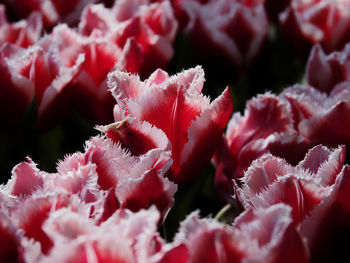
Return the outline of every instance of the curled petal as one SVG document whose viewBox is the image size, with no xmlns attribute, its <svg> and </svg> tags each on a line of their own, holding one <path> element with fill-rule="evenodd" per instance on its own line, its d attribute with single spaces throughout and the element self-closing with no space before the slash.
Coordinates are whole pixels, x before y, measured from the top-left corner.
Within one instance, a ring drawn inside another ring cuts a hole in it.
<svg viewBox="0 0 350 263">
<path fill-rule="evenodd" d="M 151 151 L 141 159 L 139 163 L 135 166 L 130 176 L 130 179 L 120 183 L 116 189 L 116 195 L 121 202 L 121 206 L 129 209 L 136 212 L 142 208 L 147 208 L 153 204 L 155 204 L 164 217 L 168 212 L 174 202 L 173 197 L 178 187 L 174 183 L 163 177 L 171 165 L 170 154 L 156 149 L 156 150 Z"/>
<path fill-rule="evenodd" d="M 14 167 L 12 171 L 12 176 L 11 180 L 7 183 L 7 190 L 13 195 L 24 197 L 25 196 L 29 196 L 33 193 L 40 188 L 43 188 L 45 178 L 42 172 L 37 168 L 35 163 L 27 156 L 27 162 L 23 162 Z"/>
<path fill-rule="evenodd" d="M 184 147 L 180 164 L 182 168 L 180 173 L 183 178 L 189 178 L 191 174 L 195 174 L 194 167 L 198 168 L 211 158 L 216 149 L 222 134 L 231 115 L 233 107 L 232 98 L 228 86 L 223 93 L 217 99 L 213 101 L 209 108 L 203 111 L 201 115 L 194 120 L 190 125 L 188 129 L 188 136 L 189 140 Z M 181 180 L 180 176 L 177 180 Z"/>
<path fill-rule="evenodd" d="M 266 154 L 261 157 L 253 162 L 252 164 L 245 173 L 242 179 L 243 183 L 244 183 L 244 187 L 247 191 L 246 195 L 255 195 L 260 193 L 267 188 L 280 177 L 288 173 L 293 172 L 293 168 L 283 159 L 275 157 L 269 154 Z"/>
<path fill-rule="evenodd" d="M 151 125 L 147 121 L 141 122 L 134 119 L 127 118 L 122 121 L 107 125 L 98 127 L 98 129 L 106 134 L 108 138 L 112 139 L 114 143 L 120 143 L 122 147 L 129 150 L 133 155 L 137 156 L 143 154 L 152 149 L 158 148 L 166 150 L 171 150 L 171 145 L 168 139 L 164 133 L 159 129 Z"/>
<path fill-rule="evenodd" d="M 333 150 L 331 150 L 324 146 L 319 145 L 311 149 L 305 157 L 304 160 L 299 163 L 298 168 L 306 169 L 311 173 L 315 174 L 315 180 L 319 180 L 321 185 L 325 186 L 334 184 L 336 178 L 341 171 L 344 164 L 345 158 L 345 146 L 340 146 Z"/>
<path fill-rule="evenodd" d="M 177 186 L 164 177 L 172 163 L 169 152 L 161 148 L 151 149 L 144 154 L 140 154 L 138 157 L 129 155 L 119 146 L 115 144 L 110 140 L 97 137 L 90 140 L 87 146 L 86 155 L 86 161 L 96 165 L 97 179 L 97 184 L 104 190 L 109 191 L 104 204 L 108 206 L 107 209 L 113 211 L 114 207 L 126 208 L 137 211 L 143 208 L 147 208 L 154 203 L 164 217 L 167 213 L 174 202 L 173 197 L 177 189 Z M 110 200 L 115 200 L 115 205 L 110 204 Z M 113 189 L 115 196 L 110 191 Z M 108 211 L 102 212 L 107 213 Z"/>
<path fill-rule="evenodd" d="M 129 174 L 136 160 L 125 152 L 122 148 L 114 144 L 109 140 L 105 140 L 99 137 L 92 138 L 87 144 L 85 156 L 86 162 L 90 162 L 96 165 L 96 169 L 98 176 L 98 183 L 103 190 L 108 190 L 108 189 L 116 186 L 122 178 Z"/>
<path fill-rule="evenodd" d="M 288 106 L 280 99 L 273 95 L 268 94 L 264 95 L 261 95 L 249 101 L 243 117 L 238 113 L 234 114 L 229 123 L 226 133 L 226 137 L 229 149 L 235 160 L 236 166 L 235 177 L 241 177 L 252 161 L 268 151 L 270 146 L 277 146 L 276 143 L 280 141 L 280 147 L 283 148 L 290 144 L 298 144 L 297 137 L 287 139 L 284 134 L 295 134 L 295 130 L 293 128 L 293 119 Z"/>
<path fill-rule="evenodd" d="M 77 238 L 82 235 L 86 235 L 92 233 L 97 230 L 95 225 L 87 218 L 82 217 L 81 215 L 73 211 L 68 208 L 64 207 L 64 208 L 59 209 L 50 214 L 48 218 L 44 223 L 42 227 L 44 231 L 50 238 L 54 243 L 59 242 L 66 242 L 70 240 L 73 240 Z"/>
</svg>

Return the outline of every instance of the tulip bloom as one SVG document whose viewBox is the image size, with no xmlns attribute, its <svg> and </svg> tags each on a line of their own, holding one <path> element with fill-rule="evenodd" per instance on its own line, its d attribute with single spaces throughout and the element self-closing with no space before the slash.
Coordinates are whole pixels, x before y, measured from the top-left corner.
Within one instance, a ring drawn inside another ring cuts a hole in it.
<svg viewBox="0 0 350 263">
<path fill-rule="evenodd" d="M 173 164 L 167 176 L 176 182 L 185 181 L 198 175 L 209 161 L 213 154 L 217 145 L 221 139 L 222 133 L 228 121 L 232 111 L 232 98 L 228 88 L 215 100 L 211 104 L 208 98 L 204 97 L 201 93 L 204 81 L 204 72 L 200 67 L 196 67 L 173 76 L 169 77 L 166 72 L 159 70 L 155 71 L 148 79 L 142 82 L 138 76 L 118 71 L 109 74 L 109 82 L 113 94 L 118 102 L 115 108 L 115 120 L 120 121 L 126 116 L 132 117 L 140 121 L 146 121 L 163 131 L 166 135 L 171 143 Z"/>
<path fill-rule="evenodd" d="M 217 167 L 216 174 L 216 187 L 221 196 L 227 201 L 231 199 L 232 193 L 232 188 L 226 186 L 231 184 L 231 179 L 238 178 L 242 176 L 253 160 L 268 152 L 285 159 L 290 163 L 294 165 L 301 161 L 309 148 L 319 144 L 324 144 L 336 147 L 341 144 L 349 146 L 350 142 L 348 120 L 350 120 L 349 91 L 349 82 L 344 81 L 338 84 L 331 90 L 329 95 L 307 85 L 295 85 L 284 90 L 278 97 L 270 94 L 261 95 L 247 102 L 247 108 L 243 116 L 238 113 L 234 114 L 229 123 L 224 140 L 221 143 L 214 160 Z M 345 68 L 347 60 L 343 60 Z"/>
<path fill-rule="evenodd" d="M 212 60 L 217 61 L 218 57 L 229 64 L 234 66 L 239 69 L 248 67 L 258 55 L 267 37 L 268 29 L 268 21 L 264 6 L 264 1 L 258 0 L 251 1 L 243 0 L 235 0 L 203 1 L 206 3 L 199 3 L 202 1 L 192 0 L 181 2 L 182 8 L 189 17 L 189 22 L 185 30 L 190 32 L 193 43 L 194 50 L 198 51 L 200 57 L 204 60 Z M 209 57 L 211 53 L 213 57 Z"/>
<path fill-rule="evenodd" d="M 320 144 L 320 143 L 335 147 L 341 144 L 347 145 L 347 151 L 350 144 L 350 138 L 349 136 L 350 128 L 347 121 L 350 120 L 350 103 L 349 99 L 350 89 L 350 82 L 343 82 L 335 86 L 329 95 L 323 93 L 309 86 L 304 86 L 296 85 L 284 91 L 283 94 L 289 101 L 292 107 L 295 123 L 300 134 L 314 145 Z"/>
<path fill-rule="evenodd" d="M 225 226 L 208 219 L 199 219 L 197 213 L 191 213 L 181 225 L 179 231 L 175 237 L 174 243 L 184 243 L 188 249 L 190 258 L 189 262 L 197 263 L 202 262 L 255 262 L 308 262 L 308 252 L 307 247 L 300 233 L 293 224 L 292 219 L 290 214 L 291 210 L 288 206 L 281 204 L 264 209 L 248 210 L 240 215 L 234 222 L 232 226 Z"/>
<path fill-rule="evenodd" d="M 232 178 L 239 178 L 243 176 L 244 172 L 250 165 L 252 161 L 267 152 L 270 152 L 286 159 L 295 164 L 302 159 L 309 146 L 309 142 L 304 138 L 298 134 L 298 130 L 294 126 L 294 121 L 290 106 L 285 100 L 271 94 L 260 95 L 248 101 L 246 109 L 243 116 L 239 113 L 235 113 L 232 117 L 228 125 L 225 136 L 217 152 L 215 160 L 217 168 L 216 173 L 216 185 L 217 191 L 223 199 L 230 200 L 232 195 L 232 187 L 226 189 L 225 185 L 231 185 Z"/>
<path fill-rule="evenodd" d="M 77 213 L 68 209 L 62 209 L 52 214 L 50 218 L 45 222 L 44 228 L 53 240 L 55 245 L 49 256 L 39 262 L 60 262 L 64 263 L 96 260 L 99 262 L 118 262 L 173 263 L 186 263 L 188 255 L 186 248 L 182 245 L 177 245 L 167 246 L 157 231 L 157 226 L 159 219 L 159 215 L 156 209 L 152 208 L 134 213 L 128 210 L 122 210 L 117 212 L 105 222 L 98 226 L 94 225 L 92 221 L 82 217 Z"/>
<path fill-rule="evenodd" d="M 145 78 L 158 67 L 165 68 L 173 55 L 173 44 L 177 30 L 178 24 L 175 18 L 169 1 L 165 0 L 160 2 L 153 3 L 149 0 L 145 1 L 141 0 L 117 0 L 112 8 L 106 8 L 101 5 L 91 5 L 87 6 L 82 15 L 81 21 L 79 25 L 79 31 L 83 36 L 96 35 L 102 36 L 117 44 L 121 49 L 130 44 L 135 53 L 132 57 L 135 64 L 134 67 L 128 70 L 134 73 L 138 72 Z"/>
<path fill-rule="evenodd" d="M 40 244 L 38 256 L 47 255 L 56 246 L 55 241 L 45 229 L 45 223 L 52 215 L 56 211 L 63 209 L 69 209 L 86 220 L 90 220 L 96 226 L 106 221 L 117 211 L 127 209 L 137 212 L 142 209 L 154 206 L 160 211 L 157 216 L 159 225 L 163 221 L 174 202 L 173 197 L 177 189 L 176 185 L 164 177 L 171 165 L 170 152 L 159 148 L 153 149 L 139 156 L 132 156 L 109 139 L 97 136 L 88 141 L 84 153 L 78 152 L 68 156 L 58 164 L 56 173 L 47 173 L 39 170 L 30 158 L 14 167 L 11 179 L 0 193 L 0 216 L 2 211 L 14 221 L 14 229 L 21 229 L 21 236 L 4 225 L 4 231 L 16 242 L 20 239 L 20 244 L 24 246 L 23 239 L 31 239 Z"/>
<path fill-rule="evenodd" d="M 279 19 L 283 29 L 290 42 L 300 51 L 305 48 L 305 44 L 313 45 L 314 44 L 320 43 L 327 53 L 344 48 L 345 43 L 350 40 L 349 29 L 350 31 L 350 0 L 292 0 L 289 7 L 282 13 L 280 14 Z"/>
<path fill-rule="evenodd" d="M 245 208 L 266 209 L 278 203 L 287 204 L 292 207 L 292 216 L 294 224 L 300 229 L 302 234 L 306 237 L 311 253 L 311 260 L 316 262 L 320 261 L 328 261 L 335 258 L 340 259 L 344 252 L 337 246 L 342 247 L 341 240 L 347 236 L 350 228 L 347 219 L 350 215 L 348 201 L 350 197 L 348 190 L 350 186 L 350 166 L 344 165 L 345 155 L 345 148 L 341 146 L 333 150 L 323 146 L 316 146 L 310 150 L 303 160 L 296 166 L 292 166 L 282 159 L 267 154 L 256 160 L 253 163 L 244 175 L 242 188 L 236 186 L 236 192 L 238 198 Z M 338 251 L 340 255 L 334 255 L 333 251 Z"/>
<path fill-rule="evenodd" d="M 49 36 L 47 36 L 38 43 L 27 49 L 20 48 L 12 44 L 4 44 L 0 49 L 0 79 L 2 80 L 1 93 L 1 107 L 7 116 L 2 116 L 9 123 L 19 127 L 26 110 L 33 99 L 35 93 L 38 124 L 40 129 L 46 129 L 53 124 L 59 115 L 63 113 L 65 109 L 62 104 L 67 98 L 66 88 L 71 81 L 77 76 L 81 69 L 84 59 L 84 55 L 78 55 L 74 58 L 64 59 L 61 55 L 61 49 L 56 45 L 58 41 Z"/>
<path fill-rule="evenodd" d="M 350 46 L 348 43 L 342 51 L 336 51 L 326 55 L 320 45 L 314 46 L 310 54 L 307 64 L 306 74 L 308 83 L 310 85 L 322 92 L 330 93 L 336 85 L 342 82 L 350 80 Z"/>
</svg>

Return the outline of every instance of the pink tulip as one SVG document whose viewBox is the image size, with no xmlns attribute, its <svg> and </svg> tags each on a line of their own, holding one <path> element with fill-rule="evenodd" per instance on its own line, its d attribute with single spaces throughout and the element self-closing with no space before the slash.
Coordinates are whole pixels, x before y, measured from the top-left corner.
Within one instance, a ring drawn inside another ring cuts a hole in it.
<svg viewBox="0 0 350 263">
<path fill-rule="evenodd" d="M 243 177 L 243 184 L 242 188 L 236 186 L 237 196 L 244 207 L 256 209 L 266 209 L 278 203 L 289 204 L 292 208 L 292 216 L 294 224 L 300 229 L 302 234 L 306 237 L 311 253 L 311 259 L 316 261 L 323 260 L 327 261 L 334 257 L 332 252 L 337 251 L 344 253 L 341 249 L 337 247 L 349 232 L 349 223 L 344 219 L 349 218 L 349 211 L 347 203 L 349 196 L 347 189 L 349 188 L 349 166 L 344 166 L 345 154 L 345 148 L 341 146 L 333 150 L 323 146 L 316 146 L 306 155 L 304 160 L 300 162 L 297 166 L 292 166 L 284 160 L 268 154 L 254 161 Z M 336 255 L 335 258 L 340 258 L 340 255 Z M 332 231 L 328 230 L 332 227 Z"/>
<path fill-rule="evenodd" d="M 10 226 L 4 221 L 1 229 L 12 242 L 0 255 L 7 258 L 11 250 L 14 257 L 35 257 L 36 262 L 45 255 L 50 255 L 57 244 L 51 228 L 48 232 L 46 227 L 47 221 L 57 212 L 67 209 L 74 213 L 84 221 L 90 221 L 92 234 L 99 225 L 111 220 L 116 212 L 129 209 L 135 212 L 153 206 L 161 212 L 155 213 L 157 219 L 154 228 L 163 221 L 174 201 L 173 196 L 177 189 L 176 185 L 164 177 L 171 164 L 170 153 L 160 148 L 154 148 L 144 154 L 137 156 L 132 156 L 119 146 L 108 139 L 101 137 L 94 137 L 88 142 L 84 153 L 79 152 L 68 156 L 58 164 L 56 173 L 47 173 L 38 169 L 30 158 L 14 167 L 12 173 L 12 178 L 0 192 L 0 215 L 8 216 L 14 225 Z M 89 231 L 75 225 L 70 227 L 69 236 L 77 237 L 88 233 Z M 31 244 L 25 243 L 30 239 L 39 246 L 35 253 Z M 63 230 L 62 234 L 69 234 Z M 18 249 L 22 248 L 24 254 Z M 20 236 L 16 229 L 20 230 Z"/>
<path fill-rule="evenodd" d="M 203 60 L 213 60 L 217 62 L 219 59 L 239 69 L 248 67 L 258 55 L 267 37 L 268 29 L 268 21 L 264 6 L 264 1 L 258 0 L 230 0 L 208 1 L 204 3 L 194 0 L 181 1 L 182 7 L 189 17 L 189 22 L 185 30 L 190 32 L 193 43 L 193 48 Z"/>
<path fill-rule="evenodd" d="M 321 143 L 336 147 L 340 144 L 350 145 L 350 141 L 349 134 L 350 128 L 347 121 L 350 117 L 350 111 L 349 97 L 350 91 L 348 82 L 343 82 L 335 86 L 329 95 L 328 95 L 308 86 L 295 86 L 285 90 L 282 94 L 290 101 L 295 119 L 295 124 L 300 134 L 314 145 Z"/>
<path fill-rule="evenodd" d="M 343 48 L 346 42 L 350 41 L 350 36 L 348 32 L 350 28 L 350 1 L 346 0 L 292 0 L 289 7 L 279 16 L 280 22 L 284 31 L 290 42 L 295 47 L 301 52 L 307 45 L 320 43 L 327 53 Z"/>
<path fill-rule="evenodd" d="M 350 45 L 346 45 L 343 51 L 340 52 L 338 51 L 333 52 L 328 55 L 327 56 L 319 45 L 315 45 L 310 54 L 307 64 L 307 68 L 306 72 L 308 84 L 323 92 L 325 92 L 329 94 L 336 85 L 341 82 L 350 80 Z"/>
<path fill-rule="evenodd" d="M 309 143 L 299 136 L 294 126 L 294 122 L 292 113 L 288 104 L 280 98 L 268 93 L 264 95 L 260 95 L 248 101 L 246 109 L 243 116 L 239 113 L 235 113 L 229 122 L 224 141 L 219 150 L 217 166 L 218 165 L 217 176 L 221 176 L 218 173 L 223 173 L 230 178 L 237 178 L 241 177 L 252 161 L 268 151 L 272 152 L 289 160 L 295 163 L 302 159 Z"/>
<path fill-rule="evenodd" d="M 241 177 L 255 159 L 268 152 L 285 159 L 290 163 L 294 165 L 301 161 L 309 148 L 319 144 L 323 144 L 336 147 L 341 144 L 350 145 L 349 129 L 347 124 L 349 117 L 349 82 L 339 82 L 328 95 L 308 85 L 295 85 L 284 90 L 278 97 L 270 94 L 261 95 L 247 102 L 247 108 L 243 116 L 238 113 L 234 114 L 229 123 L 226 134 L 217 151 L 214 160 L 216 167 L 216 188 L 222 199 L 230 202 L 232 194 L 231 179 L 236 179 Z"/>
<path fill-rule="evenodd" d="M 307 247 L 300 233 L 293 224 L 292 219 L 290 214 L 291 210 L 287 205 L 280 204 L 264 209 L 251 209 L 241 214 L 234 222 L 232 226 L 225 226 L 209 219 L 199 219 L 196 213 L 189 215 L 185 221 L 181 223 L 179 231 L 175 237 L 175 243 L 183 243 L 188 247 L 190 258 L 189 262 L 197 263 L 198 262 L 265 262 L 308 262 L 308 252 Z"/>
<path fill-rule="evenodd" d="M 148 79 L 142 82 L 138 76 L 118 71 L 111 73 L 109 83 L 112 88 L 112 92 L 118 102 L 115 108 L 115 120 L 120 121 L 126 116 L 132 117 L 140 121 L 146 121 L 163 131 L 171 142 L 173 164 L 167 176 L 176 182 L 188 180 L 197 176 L 209 161 L 215 150 L 217 145 L 221 139 L 222 133 L 232 112 L 232 98 L 228 87 L 216 100 L 211 103 L 208 98 L 204 97 L 201 93 L 204 81 L 204 72 L 200 67 L 196 67 L 173 76 L 169 77 L 166 72 L 159 70 L 155 71 Z"/>
<path fill-rule="evenodd" d="M 16 126 L 20 125 L 24 115 L 35 95 L 38 123 L 39 129 L 46 129 L 52 125 L 60 115 L 66 110 L 63 106 L 63 102 L 67 101 L 67 87 L 70 83 L 79 73 L 84 59 L 84 55 L 77 55 L 76 57 L 67 59 L 62 56 L 61 49 L 57 44 L 57 40 L 51 36 L 47 36 L 34 45 L 27 49 L 24 49 L 8 43 L 1 46 L 0 51 L 0 79 L 2 80 L 1 97 L 1 105 L 6 111 L 6 116 L 1 116 L 9 123 Z"/>
<path fill-rule="evenodd" d="M 79 31 L 84 35 L 96 34 L 105 37 L 116 44 L 122 49 L 127 45 L 133 44 L 133 49 L 138 50 L 136 67 L 132 68 L 131 72 L 138 73 L 145 77 L 159 67 L 165 68 L 173 55 L 173 45 L 178 24 L 175 18 L 170 4 L 168 0 L 154 3 L 150 1 L 136 0 L 121 0 L 115 2 L 114 6 L 110 9 L 106 8 L 101 5 L 90 5 L 84 10 L 79 27 Z"/>
<path fill-rule="evenodd" d="M 187 251 L 184 245 L 167 246 L 157 232 L 157 226 L 159 219 L 159 215 L 156 209 L 152 208 L 147 210 L 142 210 L 136 213 L 126 210 L 121 210 L 117 212 L 105 222 L 98 226 L 94 225 L 92 221 L 82 217 L 78 214 L 73 212 L 68 209 L 62 209 L 52 214 L 50 218 L 45 222 L 44 228 L 54 241 L 55 246 L 49 256 L 43 259 L 41 262 L 78 262 L 95 260 L 102 263 L 113 262 L 121 262 L 170 263 L 172 262 L 187 263 Z"/>
<path fill-rule="evenodd" d="M 174 201 L 173 196 L 177 189 L 177 186 L 164 177 L 165 174 L 171 165 L 170 153 L 159 148 L 153 149 L 139 156 L 131 156 L 125 152 L 125 150 L 108 139 L 104 139 L 99 137 L 94 137 L 88 142 L 84 154 L 77 153 L 63 161 L 58 167 L 59 171 L 67 171 L 79 169 L 80 165 L 87 165 L 91 163 L 95 166 L 96 172 L 96 178 L 94 182 L 96 188 L 106 191 L 106 195 L 103 199 L 104 206 L 110 210 L 111 206 L 115 208 L 127 208 L 133 211 L 137 211 L 142 208 L 147 208 L 154 203 L 162 214 L 164 219 Z M 114 212 L 112 208 L 111 212 L 105 211 L 103 217 Z M 114 199 L 115 204 L 111 203 Z"/>
</svg>

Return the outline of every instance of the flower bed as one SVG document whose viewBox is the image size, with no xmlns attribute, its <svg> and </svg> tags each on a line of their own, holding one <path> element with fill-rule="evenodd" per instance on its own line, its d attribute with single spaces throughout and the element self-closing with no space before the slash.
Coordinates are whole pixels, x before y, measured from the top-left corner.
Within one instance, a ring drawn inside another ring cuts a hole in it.
<svg viewBox="0 0 350 263">
<path fill-rule="evenodd" d="M 152 263 L 239 262 L 338 262 L 349 258 L 346 250 L 350 242 L 350 169 L 347 157 L 350 149 L 350 2 L 346 0 L 289 1 L 257 0 L 154 0 L 74 1 L 69 4 L 54 0 L 36 1 L 17 0 L 0 3 L 0 105 L 1 137 L 0 236 L 0 262 L 148 262 Z"/>
</svg>

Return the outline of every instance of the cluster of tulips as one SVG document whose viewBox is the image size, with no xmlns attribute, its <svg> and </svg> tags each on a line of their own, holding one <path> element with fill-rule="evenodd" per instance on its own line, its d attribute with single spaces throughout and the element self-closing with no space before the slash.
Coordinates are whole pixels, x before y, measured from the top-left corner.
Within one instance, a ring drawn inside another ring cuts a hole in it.
<svg viewBox="0 0 350 263">
<path fill-rule="evenodd" d="M 29 108 L 34 105 L 37 133 L 45 133 L 57 125 L 59 119 L 76 111 L 100 133 L 87 139 L 82 150 L 68 154 L 57 162 L 55 171 L 45 172 L 29 157 L 13 167 L 6 183 L 0 185 L 0 262 L 36 263 L 109 262 L 171 263 L 288 262 L 338 262 L 349 259 L 347 248 L 350 244 L 350 167 L 347 163 L 350 150 L 350 42 L 350 1 L 344 0 L 152 0 L 121 0 L 109 1 L 75 0 L 68 4 L 62 1 L 16 0 L 0 3 L 0 117 L 2 133 L 18 133 Z M 200 65 L 170 75 L 171 62 L 177 51 L 174 42 L 179 34 L 189 34 L 192 48 L 202 63 L 232 68 L 233 75 L 246 74 L 264 49 L 272 23 L 280 29 L 297 58 L 308 53 L 304 81 L 284 88 L 279 93 L 265 92 L 247 101 L 243 114 L 234 109 L 234 87 L 222 87 L 217 97 L 212 100 L 204 94 L 205 72 Z M 228 205 L 215 217 L 202 217 L 199 211 L 192 211 L 181 223 L 173 238 L 167 237 L 166 229 L 167 219 L 178 199 L 175 193 L 201 176 L 209 164 L 215 169 L 211 183 L 217 194 L 215 198 Z M 234 212 L 226 214 L 228 206 Z"/>
</svg>

